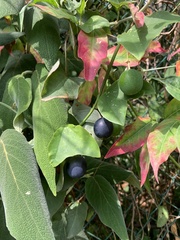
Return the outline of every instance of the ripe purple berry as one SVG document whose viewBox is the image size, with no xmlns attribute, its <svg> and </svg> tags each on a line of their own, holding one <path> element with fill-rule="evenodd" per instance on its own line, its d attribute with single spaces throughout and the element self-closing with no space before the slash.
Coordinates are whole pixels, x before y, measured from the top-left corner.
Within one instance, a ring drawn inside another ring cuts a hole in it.
<svg viewBox="0 0 180 240">
<path fill-rule="evenodd" d="M 87 165 L 85 158 L 81 156 L 75 156 L 77 157 L 68 158 L 66 165 L 66 170 L 68 175 L 72 178 L 79 178 L 81 177 L 86 173 Z"/>
<path fill-rule="evenodd" d="M 102 118 L 99 119 L 95 122 L 94 127 L 94 132 L 97 137 L 102 138 L 106 138 L 110 137 L 113 131 L 113 124 L 109 121 L 106 119 L 102 117 Z"/>
</svg>

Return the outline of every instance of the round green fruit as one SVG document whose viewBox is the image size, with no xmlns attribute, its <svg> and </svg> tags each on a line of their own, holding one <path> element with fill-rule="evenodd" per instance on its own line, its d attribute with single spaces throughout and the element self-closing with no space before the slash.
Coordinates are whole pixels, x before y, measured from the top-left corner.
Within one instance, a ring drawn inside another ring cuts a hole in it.
<svg viewBox="0 0 180 240">
<path fill-rule="evenodd" d="M 129 70 L 124 71 L 121 75 L 119 79 L 119 86 L 122 91 L 124 94 L 129 96 L 137 94 L 139 92 L 140 92 L 143 87 L 143 79 L 141 73 L 138 71 L 133 69 L 129 69 Z"/>
</svg>

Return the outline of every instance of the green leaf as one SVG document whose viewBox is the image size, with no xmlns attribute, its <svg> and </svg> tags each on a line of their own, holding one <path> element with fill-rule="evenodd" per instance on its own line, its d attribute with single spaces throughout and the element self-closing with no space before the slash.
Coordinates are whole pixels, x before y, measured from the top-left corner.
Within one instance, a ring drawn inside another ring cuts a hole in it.
<svg viewBox="0 0 180 240">
<path fill-rule="evenodd" d="M 91 159 L 87 159 L 88 172 L 94 171 L 93 172 L 97 175 L 101 175 L 112 184 L 117 184 L 122 181 L 125 181 L 134 186 L 137 188 L 140 188 L 139 181 L 134 174 L 134 173 L 128 170 L 122 168 L 114 164 L 106 162 L 101 160 L 95 159 L 89 158 Z"/>
<path fill-rule="evenodd" d="M 16 115 L 13 122 L 14 127 L 18 130 L 22 130 L 24 126 L 24 118 L 22 113 L 26 110 L 27 110 L 31 102 L 32 98 L 31 86 L 31 82 L 30 79 L 26 79 L 21 75 L 20 75 L 13 77 L 10 81 L 8 86 L 8 90 L 9 94 L 14 102 L 15 105 L 17 109 Z"/>
<path fill-rule="evenodd" d="M 157 227 L 159 228 L 163 227 L 167 222 L 169 218 L 168 210 L 167 207 L 163 206 L 159 206 L 158 208 L 158 212 Z"/>
<path fill-rule="evenodd" d="M 102 115 L 102 116 L 106 118 L 110 121 L 112 122 L 123 126 L 125 124 L 125 120 L 127 108 L 127 102 L 125 98 L 124 99 L 124 94 L 120 89 L 119 84 L 118 86 L 118 81 L 116 81 L 102 94 L 98 102 L 98 109 Z"/>
<path fill-rule="evenodd" d="M 77 99 L 78 95 L 79 88 L 83 82 L 83 80 L 82 78 L 74 77 L 68 78 L 65 73 L 62 67 L 58 65 L 61 63 L 58 61 L 53 67 L 46 79 L 43 87 L 42 94 L 43 100 L 49 100 L 55 98 L 60 98 Z"/>
<path fill-rule="evenodd" d="M 4 94 L 7 83 L 10 79 L 10 78 L 23 72 L 29 70 L 34 70 L 36 62 L 34 58 L 31 54 L 23 54 L 23 53 L 19 51 L 16 51 L 12 53 L 14 54 L 9 55 L 9 57 L 4 69 L 1 76 L 0 83 L 0 97 L 1 101 Z"/>
<path fill-rule="evenodd" d="M 12 32 L 8 33 L 0 32 L 0 46 L 2 46 L 8 44 L 12 42 L 16 39 L 24 35 L 24 33 L 20 32 Z"/>
<path fill-rule="evenodd" d="M 175 116 L 180 115 L 180 101 L 179 101 L 176 99 L 172 99 L 167 105 L 164 112 L 164 116 L 165 118 L 169 118 Z"/>
<path fill-rule="evenodd" d="M 120 0 L 108 0 L 112 5 L 113 6 L 118 10 L 123 6 L 125 6 L 132 2 L 133 1 L 126 0 L 128 1 Z"/>
<path fill-rule="evenodd" d="M 127 50 L 139 60 L 142 58 L 148 46 L 153 39 L 158 36 L 163 29 L 167 26 L 172 23 L 179 22 L 180 20 L 180 16 L 164 11 L 158 11 L 149 16 L 145 16 L 145 22 L 144 26 L 140 28 L 133 27 L 127 32 L 122 33 L 124 34 L 118 35 L 118 42 L 122 44 Z"/>
<path fill-rule="evenodd" d="M 0 18 L 4 17 L 5 16 L 11 15 L 18 14 L 21 9 L 22 8 L 24 4 L 24 0 L 15 0 L 17 1 L 11 0 L 1 0 L 0 16 Z"/>
<path fill-rule="evenodd" d="M 77 21 L 76 17 L 69 13 L 66 9 L 60 8 L 57 9 L 53 7 L 49 6 L 44 6 L 37 4 L 33 5 L 37 7 L 40 9 L 44 12 L 55 17 L 59 19 L 63 18 L 68 19 L 72 22 L 75 23 L 77 23 L 78 19 Z"/>
<path fill-rule="evenodd" d="M 60 127 L 66 124 L 67 118 L 67 112 L 66 105 L 64 101 L 60 99 L 55 99 L 45 102 L 41 100 L 41 93 L 43 84 L 43 80 L 46 76 L 46 71 L 44 78 L 40 73 L 46 70 L 43 66 L 39 65 L 37 71 L 35 71 L 32 77 L 32 81 L 34 89 L 35 99 L 33 105 L 33 119 L 34 141 L 34 148 L 37 160 L 38 163 L 48 183 L 50 188 L 54 195 L 56 195 L 55 171 L 49 162 L 48 151 L 47 147 L 52 137 L 54 132 Z"/>
<path fill-rule="evenodd" d="M 65 214 L 67 222 L 66 230 L 68 239 L 76 236 L 83 228 L 84 223 L 86 219 L 87 211 L 88 207 L 86 203 L 85 202 L 79 203 L 81 202 L 76 202 L 71 205 L 71 206 L 66 209 Z"/>
<path fill-rule="evenodd" d="M 173 97 L 179 101 L 180 101 L 180 77 L 173 76 L 175 77 L 171 77 L 167 79 L 165 79 L 165 81 L 162 82 L 165 84 L 165 87 L 168 93 Z"/>
<path fill-rule="evenodd" d="M 110 24 L 108 20 L 107 19 L 102 17 L 98 15 L 93 15 L 95 16 L 92 16 L 82 25 L 80 27 L 84 32 L 88 33 L 92 32 L 92 31 L 97 29 L 101 29 L 105 27 L 109 27 Z"/>
<path fill-rule="evenodd" d="M 60 41 L 58 27 L 57 21 L 49 15 L 45 15 L 42 20 L 38 21 L 30 33 L 29 42 L 31 44 L 33 49 L 38 52 L 40 56 L 44 62 L 47 68 L 50 70 L 54 64 L 55 64 L 58 59 L 58 52 L 60 44 Z"/>
<path fill-rule="evenodd" d="M 50 163 L 55 167 L 61 163 L 67 158 L 75 155 L 79 155 L 90 156 L 99 158 L 100 156 L 100 152 L 99 147 L 96 141 L 84 128 L 79 125 L 76 126 L 72 124 L 68 124 L 68 125 L 64 127 L 60 127 L 54 134 L 48 146 Z"/>
<path fill-rule="evenodd" d="M 51 4 L 53 6 L 58 8 L 59 6 L 58 1 L 54 0 L 34 0 L 31 2 L 35 4 L 36 3 L 46 3 L 44 2 Z"/>
<path fill-rule="evenodd" d="M 108 226 L 109 227 L 117 234 L 120 239 L 125 240 L 129 240 L 128 236 L 121 207 L 117 196 L 115 192 L 115 191 L 110 184 L 106 179 L 99 175 L 94 176 L 96 177 L 91 177 L 86 181 L 85 190 L 87 199 L 89 203 L 90 203 L 97 213 L 102 223 Z"/>
<path fill-rule="evenodd" d="M 25 139 L 21 134 L 14 130 L 9 130 L 3 131 L 0 141 L 0 166 L 1 164 L 0 173 L 0 183 L 1 195 L 3 202 L 5 210 L 6 218 L 6 223 L 11 235 L 17 239 L 29 240 L 30 239 L 45 239 L 50 240 L 55 239 L 51 226 L 50 218 L 49 213 L 44 195 L 34 154 L 32 149 Z"/>
<path fill-rule="evenodd" d="M 55 213 L 59 210 L 62 205 L 63 205 L 66 194 L 66 193 L 67 192 L 63 191 L 58 192 L 56 196 L 53 195 L 48 186 L 46 193 L 45 191 L 45 195 L 46 199 L 48 206 L 48 207 L 50 214 L 51 219 Z"/>
</svg>

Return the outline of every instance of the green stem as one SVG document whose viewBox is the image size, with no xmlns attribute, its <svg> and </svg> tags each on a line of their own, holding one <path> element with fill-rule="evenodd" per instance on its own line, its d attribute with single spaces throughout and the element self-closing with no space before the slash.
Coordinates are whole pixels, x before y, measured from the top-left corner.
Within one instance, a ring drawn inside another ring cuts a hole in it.
<svg viewBox="0 0 180 240">
<path fill-rule="evenodd" d="M 144 12 L 149 6 L 152 2 L 154 0 L 148 0 L 147 3 L 138 11 Z"/>
<path fill-rule="evenodd" d="M 178 169 L 180 169 L 180 164 L 178 163 L 176 163 L 178 162 L 174 159 L 175 158 L 170 155 L 169 157 L 174 164 L 175 164 Z"/>
<path fill-rule="evenodd" d="M 110 26 L 114 25 L 118 25 L 126 21 L 132 20 L 132 16 L 128 16 L 130 17 L 127 17 L 118 21 L 111 22 L 110 25 Z"/>
<path fill-rule="evenodd" d="M 135 116 L 136 117 L 138 117 L 138 113 L 137 112 L 134 108 L 131 102 L 131 101 L 128 100 L 128 103 L 131 109 Z"/>
<path fill-rule="evenodd" d="M 86 116 L 80 124 L 82 126 L 90 116 L 96 107 L 100 97 L 103 92 L 106 85 L 106 82 L 109 76 L 111 69 L 113 65 L 113 63 L 118 52 L 120 47 L 120 44 L 117 45 L 112 57 L 110 62 L 108 66 L 108 67 L 103 83 L 99 93 L 96 99 L 96 100 L 88 114 Z"/>
</svg>

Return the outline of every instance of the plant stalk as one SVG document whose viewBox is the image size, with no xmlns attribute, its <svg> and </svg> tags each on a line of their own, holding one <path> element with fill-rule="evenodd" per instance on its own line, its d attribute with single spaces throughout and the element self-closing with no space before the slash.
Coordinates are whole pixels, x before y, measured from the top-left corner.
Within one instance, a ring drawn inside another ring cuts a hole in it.
<svg viewBox="0 0 180 240">
<path fill-rule="evenodd" d="M 96 107 L 100 97 L 102 94 L 106 85 L 106 82 L 109 76 L 111 69 L 113 65 L 113 63 L 118 52 L 120 47 L 120 44 L 117 45 L 112 57 L 107 69 L 107 70 L 102 86 L 98 95 L 95 102 L 94 103 L 90 111 L 89 112 L 80 124 L 81 126 L 85 124 L 86 121 L 90 116 Z"/>
</svg>

